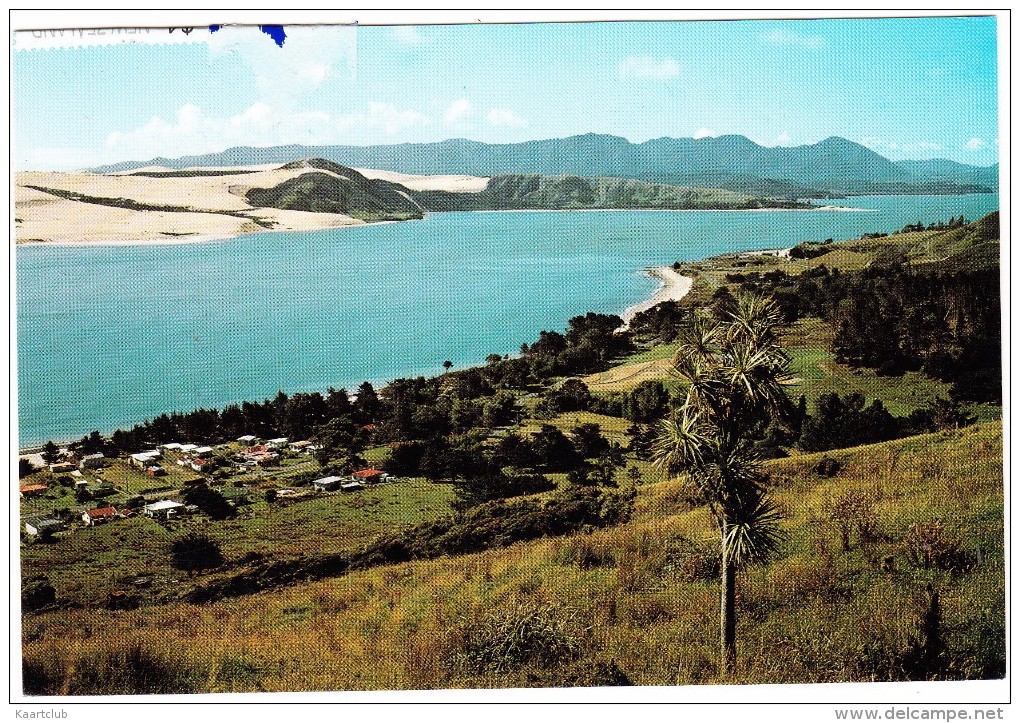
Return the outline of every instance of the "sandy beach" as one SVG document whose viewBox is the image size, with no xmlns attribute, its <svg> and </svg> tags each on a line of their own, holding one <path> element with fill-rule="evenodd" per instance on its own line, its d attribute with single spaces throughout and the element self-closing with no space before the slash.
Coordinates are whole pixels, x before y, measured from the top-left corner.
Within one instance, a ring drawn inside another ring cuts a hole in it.
<svg viewBox="0 0 1020 723">
<path fill-rule="evenodd" d="M 621 331 L 629 328 L 630 323 L 636 315 L 666 301 L 677 301 L 681 299 L 692 289 L 693 279 L 683 275 L 668 266 L 646 268 L 644 273 L 651 278 L 657 279 L 660 283 L 659 287 L 650 298 L 626 309 L 621 315 L 624 322 Z"/>
</svg>

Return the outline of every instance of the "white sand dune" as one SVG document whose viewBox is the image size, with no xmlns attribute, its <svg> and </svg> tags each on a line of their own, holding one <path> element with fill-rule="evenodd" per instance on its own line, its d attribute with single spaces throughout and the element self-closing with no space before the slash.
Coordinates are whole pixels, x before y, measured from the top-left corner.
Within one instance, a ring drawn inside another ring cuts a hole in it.
<svg viewBox="0 0 1020 723">
<path fill-rule="evenodd" d="M 15 175 L 16 243 L 176 243 L 227 238 L 269 230 L 254 219 L 271 222 L 273 231 L 318 230 L 364 224 L 361 220 L 341 214 L 317 213 L 251 207 L 244 195 L 253 188 L 270 188 L 315 169 L 307 167 L 284 169 L 281 164 L 264 164 L 226 168 L 173 169 L 156 166 L 115 173 L 21 171 Z M 463 175 L 412 175 L 372 169 L 356 169 L 368 178 L 394 181 L 414 190 L 441 190 L 466 193 L 483 190 L 489 179 Z M 99 198 L 128 199 L 144 205 L 189 209 L 185 211 L 137 210 L 67 199 L 29 186 L 76 193 Z M 210 170 L 224 174 L 211 176 L 157 177 L 131 174 L 142 172 L 168 172 L 181 170 Z"/>
<path fill-rule="evenodd" d="M 465 175 L 416 175 L 373 169 L 356 168 L 355 170 L 368 178 L 383 180 L 400 184 L 412 190 L 420 191 L 433 190 L 445 191 L 457 193 L 475 193 L 484 191 L 490 178 Z"/>
</svg>

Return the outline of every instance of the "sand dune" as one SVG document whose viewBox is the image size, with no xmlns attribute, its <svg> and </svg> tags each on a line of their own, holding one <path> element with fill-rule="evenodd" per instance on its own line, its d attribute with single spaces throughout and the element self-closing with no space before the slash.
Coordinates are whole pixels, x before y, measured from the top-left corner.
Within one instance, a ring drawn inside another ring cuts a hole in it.
<svg viewBox="0 0 1020 723">
<path fill-rule="evenodd" d="M 278 163 L 230 168 L 197 168 L 185 170 L 235 171 L 239 173 L 212 176 L 158 177 L 135 175 L 138 171 L 165 172 L 182 170 L 154 166 L 123 173 L 101 174 L 85 172 L 18 172 L 15 181 L 16 242 L 21 243 L 163 243 L 220 239 L 256 232 L 330 229 L 365 223 L 348 215 L 283 210 L 250 206 L 245 195 L 251 188 L 271 188 L 311 170 L 306 167 L 283 169 Z M 365 177 L 398 182 L 413 190 L 445 190 L 455 192 L 471 192 L 484 189 L 488 179 L 469 176 L 417 176 L 370 169 L 360 169 Z M 187 211 L 131 209 L 59 197 L 29 186 L 109 199 L 127 199 L 143 205 L 181 208 Z"/>
</svg>

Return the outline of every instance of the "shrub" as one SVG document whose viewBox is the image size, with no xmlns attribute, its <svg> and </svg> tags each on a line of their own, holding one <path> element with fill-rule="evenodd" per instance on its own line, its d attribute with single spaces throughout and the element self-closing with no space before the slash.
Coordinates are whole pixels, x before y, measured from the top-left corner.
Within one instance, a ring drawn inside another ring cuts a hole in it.
<svg viewBox="0 0 1020 723">
<path fill-rule="evenodd" d="M 921 569 L 937 569 L 957 573 L 970 570 L 974 564 L 972 556 L 962 549 L 962 540 L 948 532 L 942 523 L 935 521 L 915 523 L 911 527 L 902 541 L 906 555 L 911 564 Z"/>
<path fill-rule="evenodd" d="M 175 568 L 193 573 L 200 570 L 220 566 L 224 561 L 219 544 L 214 540 L 207 536 L 191 533 L 170 543 L 170 564 Z"/>
<path fill-rule="evenodd" d="M 837 460 L 829 457 L 824 457 L 814 466 L 814 471 L 817 475 L 828 478 L 832 478 L 841 470 L 842 466 Z"/>
<path fill-rule="evenodd" d="M 479 620 L 471 620 L 462 626 L 460 652 L 456 657 L 459 666 L 476 673 L 504 673 L 527 665 L 550 666 L 576 657 L 581 647 L 575 635 L 568 631 L 562 614 L 548 605 L 514 604 L 505 609 L 492 612 Z"/>
<path fill-rule="evenodd" d="M 672 572 L 689 581 L 713 581 L 719 578 L 721 567 L 721 554 L 718 544 L 712 543 L 696 543 L 682 536 L 676 536 L 665 545 L 666 564 L 663 569 L 668 572 Z"/>
<path fill-rule="evenodd" d="M 158 654 L 137 643 L 111 649 L 87 653 L 75 660 L 67 660 L 59 655 L 34 653 L 26 653 L 23 660 L 23 687 L 25 695 L 117 695 L 140 694 L 177 694 L 197 692 L 202 681 L 194 667 L 182 661 Z"/>
<path fill-rule="evenodd" d="M 842 551 L 850 551 L 853 533 L 857 533 L 858 543 L 863 545 L 873 541 L 878 537 L 877 528 L 877 517 L 874 511 L 874 500 L 859 492 L 850 490 L 844 493 L 832 501 L 829 516 L 829 520 L 836 528 L 840 536 Z"/>
<path fill-rule="evenodd" d="M 55 589 L 46 577 L 42 576 L 29 579 L 23 584 L 21 594 L 21 602 L 23 610 L 38 610 L 56 602 L 56 594 Z"/>
</svg>

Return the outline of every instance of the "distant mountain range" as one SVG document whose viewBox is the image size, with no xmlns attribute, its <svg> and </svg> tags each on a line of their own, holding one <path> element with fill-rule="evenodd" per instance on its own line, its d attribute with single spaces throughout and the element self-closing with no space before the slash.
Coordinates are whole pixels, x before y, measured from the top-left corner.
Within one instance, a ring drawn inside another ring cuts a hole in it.
<svg viewBox="0 0 1020 723">
<path fill-rule="evenodd" d="M 738 134 L 702 139 L 665 137 L 637 144 L 612 135 L 586 134 L 572 137 L 511 144 L 488 144 L 460 138 L 432 143 L 371 146 L 317 146 L 289 145 L 264 148 L 236 147 L 218 153 L 113 164 L 92 169 L 104 173 L 127 171 L 148 166 L 162 166 L 170 168 L 220 167 L 289 162 L 304 158 L 320 158 L 350 167 L 372 168 L 409 174 L 525 175 L 599 177 L 634 179 L 676 186 L 726 189 L 744 195 L 784 199 L 891 193 L 928 193 L 943 194 L 996 191 L 998 184 L 998 166 L 986 167 L 969 166 L 942 159 L 926 161 L 892 161 L 865 147 L 841 137 L 831 137 L 815 144 L 792 147 L 763 147 Z"/>
</svg>

